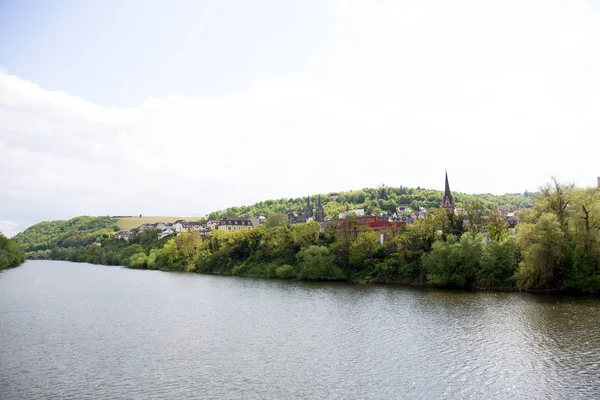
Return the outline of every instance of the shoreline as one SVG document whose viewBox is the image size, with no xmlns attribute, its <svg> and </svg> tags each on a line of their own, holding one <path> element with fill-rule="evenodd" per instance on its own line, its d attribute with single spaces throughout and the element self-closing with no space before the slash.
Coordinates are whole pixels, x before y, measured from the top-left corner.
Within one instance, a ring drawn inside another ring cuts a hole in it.
<svg viewBox="0 0 600 400">
<path fill-rule="evenodd" d="M 578 291 L 549 289 L 545 290 L 523 289 L 515 287 L 496 287 L 474 286 L 469 288 L 449 287 L 442 287 L 429 284 L 417 284 L 405 282 L 392 281 L 380 282 L 375 279 L 345 279 L 335 280 L 294 278 L 290 279 L 284 279 L 276 277 L 270 277 L 258 275 L 214 272 L 210 273 L 204 272 L 177 271 L 164 268 L 134 268 L 123 265 L 112 265 L 97 263 L 93 263 L 86 261 L 81 262 L 58 259 L 41 259 L 28 259 L 25 261 L 59 261 L 80 264 L 86 264 L 104 266 L 110 266 L 139 271 L 156 271 L 172 273 L 193 274 L 199 275 L 232 277 L 249 278 L 267 280 L 327 283 L 345 283 L 357 285 L 383 286 L 405 288 L 419 290 L 429 290 L 451 292 L 473 293 L 482 292 L 507 293 L 523 293 L 532 294 L 537 296 L 548 295 L 563 295 L 577 297 L 600 298 L 600 294 L 576 292 Z"/>
</svg>

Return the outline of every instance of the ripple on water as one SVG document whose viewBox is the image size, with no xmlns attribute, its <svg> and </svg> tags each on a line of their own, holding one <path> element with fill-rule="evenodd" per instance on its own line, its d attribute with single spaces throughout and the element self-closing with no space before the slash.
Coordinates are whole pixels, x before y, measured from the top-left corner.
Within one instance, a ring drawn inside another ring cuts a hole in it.
<svg viewBox="0 0 600 400">
<path fill-rule="evenodd" d="M 548 398 L 600 398 L 600 303 L 594 299 L 559 299 L 510 293 L 467 293 L 342 284 L 325 284 L 176 274 L 60 262 L 34 261 L 0 276 L 0 399 L 73 398 L 131 398 L 281 399 L 294 398 L 328 399 L 445 398 L 543 399 Z"/>
</svg>

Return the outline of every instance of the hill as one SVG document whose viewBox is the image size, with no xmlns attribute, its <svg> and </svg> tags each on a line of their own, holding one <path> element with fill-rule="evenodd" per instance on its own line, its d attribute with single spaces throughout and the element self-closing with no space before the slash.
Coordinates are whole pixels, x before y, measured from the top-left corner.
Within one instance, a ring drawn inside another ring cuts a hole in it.
<svg viewBox="0 0 600 400">
<path fill-rule="evenodd" d="M 334 217 L 347 208 L 352 209 L 362 208 L 368 214 L 395 213 L 399 205 L 406 205 L 415 212 L 419 207 L 430 208 L 437 208 L 441 206 L 443 191 L 419 188 L 391 187 L 382 186 L 377 188 L 365 188 L 358 190 L 330 193 L 311 196 L 311 202 L 316 202 L 320 196 L 327 216 Z M 236 206 L 210 213 L 208 219 L 220 219 L 226 217 L 237 217 L 251 215 L 261 215 L 266 216 L 277 211 L 284 213 L 290 208 L 294 211 L 306 205 L 306 197 L 299 198 L 284 198 L 276 200 L 266 200 L 247 206 Z M 469 203 L 480 202 L 488 211 L 497 205 L 509 209 L 524 208 L 531 207 L 536 194 L 531 192 L 498 195 L 488 194 L 470 194 L 453 192 L 456 207 L 463 208 Z"/>
<path fill-rule="evenodd" d="M 80 216 L 66 221 L 45 221 L 32 226 L 14 237 L 26 252 L 50 250 L 54 248 L 84 247 L 99 240 L 103 237 L 109 237 L 116 231 L 133 229 L 143 224 L 161 222 L 173 222 L 180 219 L 199 220 L 199 218 L 156 216 L 140 217 L 127 216 L 103 217 Z M 347 208 L 353 209 L 363 208 L 367 214 L 395 213 L 399 205 L 406 205 L 413 210 L 417 210 L 421 207 L 430 208 L 437 208 L 441 206 L 442 192 L 430 189 L 382 186 L 377 188 L 365 188 L 358 190 L 330 193 L 311 196 L 311 202 L 316 203 L 320 195 L 327 216 L 334 217 Z M 208 219 L 216 219 L 254 215 L 268 216 L 275 212 L 285 212 L 289 209 L 296 210 L 306 205 L 306 197 L 262 201 L 249 206 L 236 206 L 210 213 Z M 467 194 L 454 192 L 455 206 L 464 208 L 468 203 L 480 202 L 489 211 L 496 205 L 510 209 L 529 207 L 533 204 L 535 193 L 494 195 L 490 194 Z"/>
<path fill-rule="evenodd" d="M 49 250 L 55 247 L 71 247 L 86 246 L 99 240 L 104 235 L 109 235 L 119 230 L 117 223 L 117 219 L 110 217 L 103 217 L 81 216 L 67 220 L 47 221 L 41 222 L 30 227 L 15 236 L 14 240 L 18 242 L 25 251 Z"/>
</svg>

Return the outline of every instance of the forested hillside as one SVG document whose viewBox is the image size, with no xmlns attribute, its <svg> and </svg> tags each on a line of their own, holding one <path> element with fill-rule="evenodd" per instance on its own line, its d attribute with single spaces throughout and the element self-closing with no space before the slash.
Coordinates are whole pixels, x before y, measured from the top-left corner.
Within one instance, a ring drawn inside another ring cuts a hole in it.
<svg viewBox="0 0 600 400">
<path fill-rule="evenodd" d="M 394 213 L 400 205 L 407 205 L 415 212 L 419 207 L 432 208 L 441 207 L 442 191 L 418 188 L 392 187 L 382 186 L 378 188 L 366 188 L 358 190 L 321 194 L 321 199 L 327 216 L 335 217 L 347 207 L 351 209 L 363 208 L 366 214 Z M 258 215 L 267 216 L 275 212 L 280 212 L 284 213 L 290 208 L 294 211 L 306 205 L 306 197 L 262 201 L 249 206 L 236 206 L 210 213 L 209 219 L 219 219 L 225 217 L 236 217 L 250 215 Z M 489 212 L 496 206 L 512 209 L 531 207 L 536 193 L 494 195 L 490 194 L 469 194 L 452 192 L 456 206 L 463 208 L 469 203 L 480 202 Z M 316 202 L 318 195 L 311 195 L 311 201 Z"/>
<path fill-rule="evenodd" d="M 110 217 L 101 217 L 82 216 L 67 220 L 62 220 L 41 222 L 30 227 L 23 232 L 17 234 L 14 238 L 22 247 L 26 252 L 42 250 L 49 250 L 55 247 L 70 247 L 85 246 L 100 240 L 103 235 L 107 236 L 119 230 L 117 224 L 118 220 Z"/>
</svg>

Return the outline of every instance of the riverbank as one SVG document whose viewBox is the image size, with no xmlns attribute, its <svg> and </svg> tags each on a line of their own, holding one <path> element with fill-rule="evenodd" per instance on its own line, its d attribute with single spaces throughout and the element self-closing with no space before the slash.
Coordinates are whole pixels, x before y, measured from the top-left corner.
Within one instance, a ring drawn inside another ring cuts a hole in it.
<svg viewBox="0 0 600 400">
<path fill-rule="evenodd" d="M 258 226 L 243 225 L 244 229 L 200 231 L 194 228 L 164 237 L 158 227 L 145 227 L 132 236 L 120 237 L 110 230 L 114 221 L 109 218 L 79 218 L 63 223 L 41 225 L 23 233 L 22 241 L 50 258 L 99 264 L 124 265 L 133 268 L 225 274 L 271 278 L 334 281 L 401 283 L 451 289 L 522 290 L 537 292 L 561 292 L 600 293 L 600 225 L 594 223 L 600 216 L 600 191 L 594 188 L 581 189 L 555 182 L 542 190 L 531 209 L 523 210 L 517 215 L 518 223 L 515 231 L 507 227 L 498 207 L 484 215 L 481 205 L 471 206 L 482 212 L 477 222 L 443 208 L 429 209 L 427 215 L 406 226 L 397 226 L 382 233 L 365 224 L 355 215 L 320 223 L 315 221 L 291 224 L 283 217 Z M 78 227 L 63 233 L 65 226 Z"/>
<path fill-rule="evenodd" d="M 2 234 L 0 232 L 0 270 L 17 267 L 23 263 L 26 259 L 25 253 L 18 243 L 11 239 L 7 238 Z"/>
</svg>

